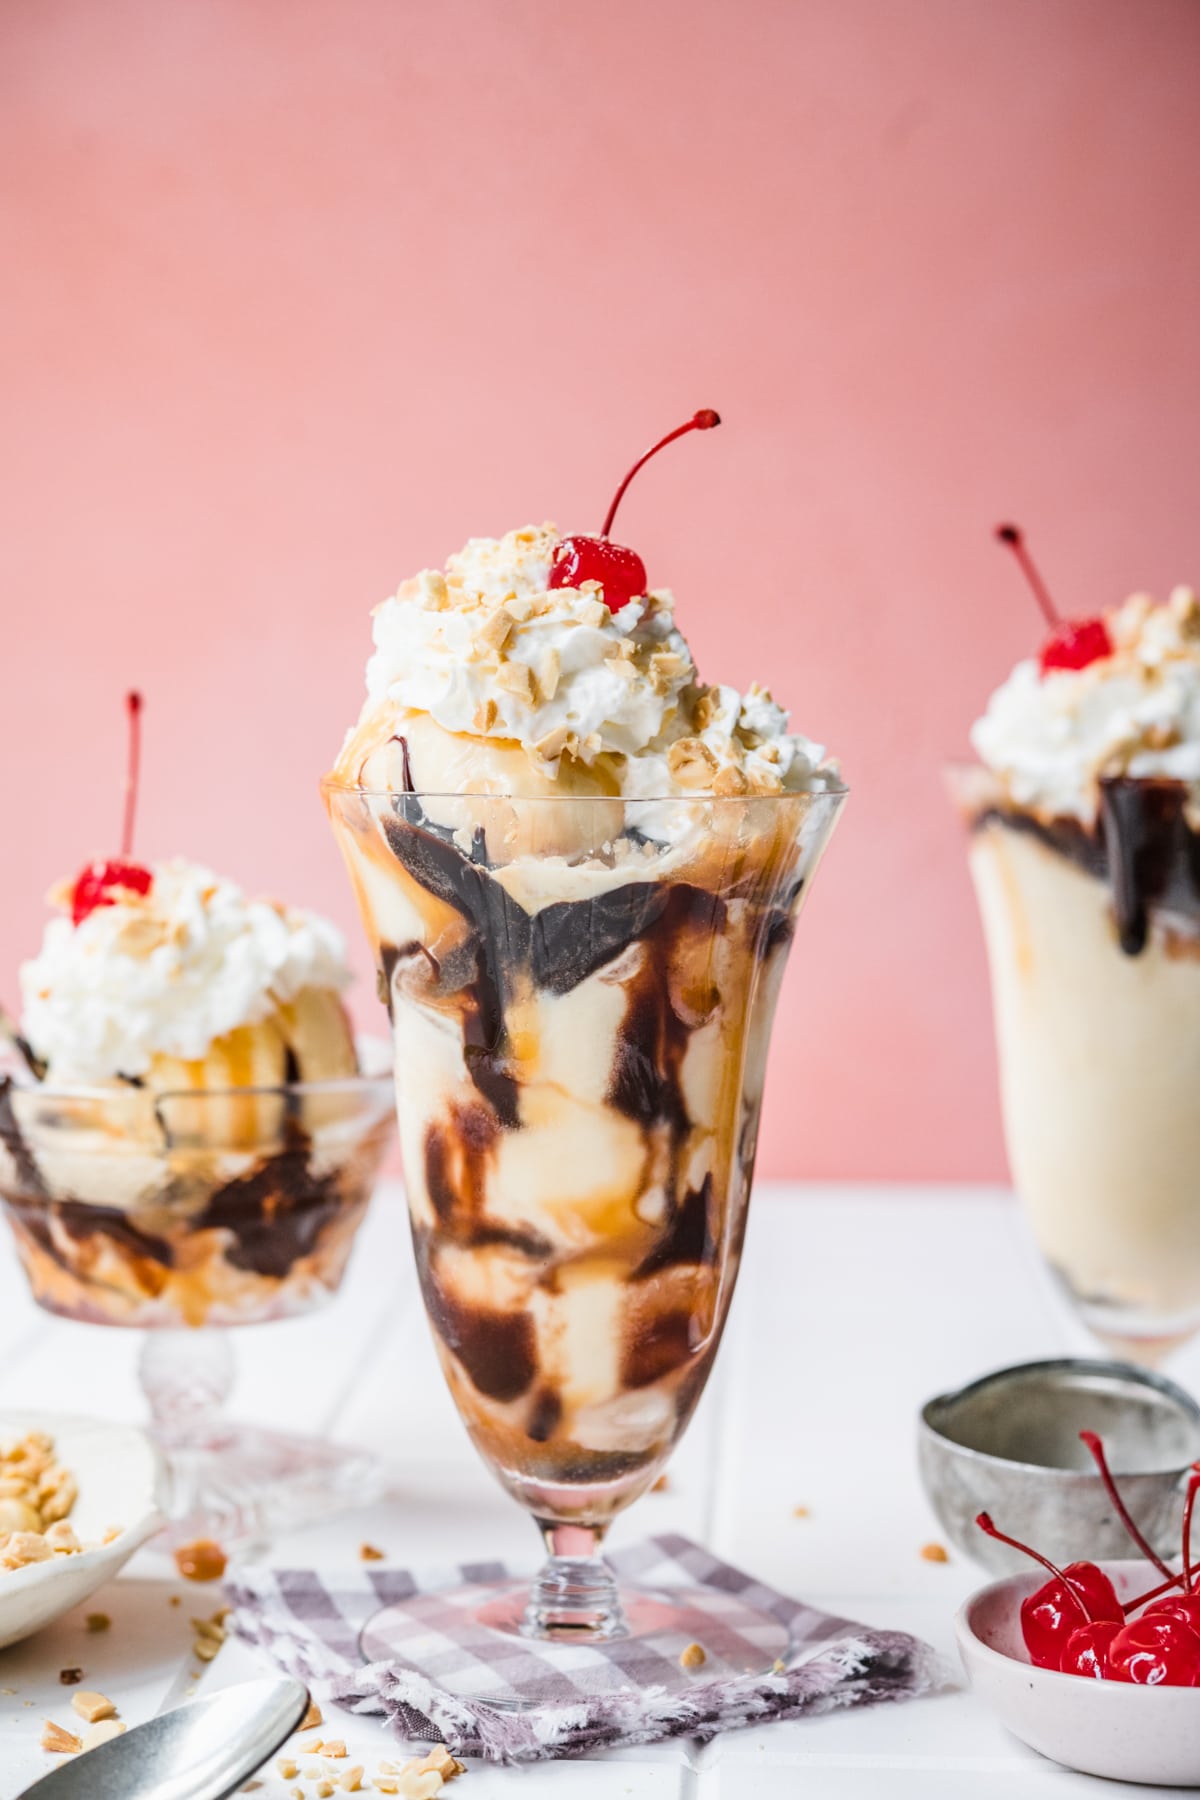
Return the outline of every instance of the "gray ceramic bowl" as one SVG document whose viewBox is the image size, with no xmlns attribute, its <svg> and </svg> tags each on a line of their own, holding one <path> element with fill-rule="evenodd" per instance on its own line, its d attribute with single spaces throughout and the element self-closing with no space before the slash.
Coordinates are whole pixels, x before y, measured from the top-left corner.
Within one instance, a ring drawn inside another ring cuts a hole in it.
<svg viewBox="0 0 1200 1800">
<path fill-rule="evenodd" d="M 1102 1437 L 1125 1504 L 1155 1549 L 1164 1556 L 1178 1555 L 1184 1479 L 1189 1464 L 1200 1456 L 1200 1405 L 1178 1385 L 1160 1375 L 1119 1362 L 1072 1358 L 1032 1363 L 1004 1369 L 926 1403 L 919 1426 L 919 1466 L 926 1493 L 947 1538 L 958 1549 L 996 1574 L 1014 1573 L 1029 1566 L 1026 1558 L 985 1536 L 973 1523 L 978 1512 L 989 1511 L 1000 1530 L 1031 1544 L 1054 1562 L 1122 1559 L 1136 1552 L 1110 1505 L 1079 1431 L 1090 1428 Z"/>
</svg>

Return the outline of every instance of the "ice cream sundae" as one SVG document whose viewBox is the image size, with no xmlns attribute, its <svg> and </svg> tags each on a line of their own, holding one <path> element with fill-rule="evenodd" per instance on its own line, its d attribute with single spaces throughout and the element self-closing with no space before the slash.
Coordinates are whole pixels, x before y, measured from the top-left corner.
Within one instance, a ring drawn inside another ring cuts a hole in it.
<svg viewBox="0 0 1200 1800">
<path fill-rule="evenodd" d="M 549 523 L 471 541 L 439 570 L 422 570 L 377 609 L 365 704 L 324 792 L 377 958 L 394 1032 L 401 1139 L 421 1284 L 445 1373 L 476 1444 L 504 1483 L 545 1523 L 603 1524 L 653 1482 L 694 1408 L 721 1336 L 741 1252 L 772 1014 L 796 916 L 844 796 L 836 768 L 762 687 L 745 692 L 700 681 L 668 590 L 650 585 L 640 556 L 608 539 L 615 502 L 600 537 L 563 536 Z M 662 442 L 718 422 L 704 412 Z"/>
<path fill-rule="evenodd" d="M 1096 618 L 1059 620 L 1015 527 L 1000 534 L 1017 551 L 1050 615 L 1050 635 L 1039 657 L 1022 660 L 993 696 L 971 735 L 983 766 L 963 772 L 955 783 L 971 826 L 971 860 L 991 966 L 1005 1121 L 1014 1179 L 1046 1257 L 1096 1331 L 1147 1357 L 1200 1323 L 1200 1116 L 1195 1103 L 1200 1069 L 1200 599 L 1182 587 L 1160 604 L 1141 594 Z"/>
<path fill-rule="evenodd" d="M 51 896 L 56 909 L 39 952 L 20 971 L 22 1014 L 0 1082 L 0 1195 L 33 1291 L 42 1305 L 77 1319 L 134 1326 L 242 1323 L 296 1311 L 335 1289 L 366 1202 L 389 1126 L 378 1081 L 364 1083 L 341 993 L 348 979 L 339 933 L 318 916 L 272 902 L 250 900 L 232 883 L 185 859 L 134 863 L 127 846 L 120 859 L 91 864 Z"/>
</svg>

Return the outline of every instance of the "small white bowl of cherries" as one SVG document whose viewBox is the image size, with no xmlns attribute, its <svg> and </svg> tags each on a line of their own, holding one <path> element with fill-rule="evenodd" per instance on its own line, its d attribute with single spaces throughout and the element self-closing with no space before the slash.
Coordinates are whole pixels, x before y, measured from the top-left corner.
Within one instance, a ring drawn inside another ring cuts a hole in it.
<svg viewBox="0 0 1200 1800">
<path fill-rule="evenodd" d="M 1192 1514 L 1200 1484 L 1200 1462 L 1189 1476 L 1181 1527 L 1182 1568 L 1175 1572 L 1152 1550 L 1129 1515 L 1111 1475 L 1100 1439 L 1092 1432 L 1079 1433 L 1095 1460 L 1110 1500 L 1140 1553 L 1139 1560 L 1098 1564 L 1082 1560 L 1058 1569 L 1036 1550 L 1005 1535 L 984 1512 L 975 1521 L 982 1531 L 1029 1556 L 1045 1572 L 997 1580 L 972 1595 L 955 1620 L 959 1648 L 973 1687 L 1014 1735 L 1042 1754 L 1075 1769 L 1107 1778 L 1157 1785 L 1200 1786 L 1200 1568 L 1191 1561 Z"/>
</svg>

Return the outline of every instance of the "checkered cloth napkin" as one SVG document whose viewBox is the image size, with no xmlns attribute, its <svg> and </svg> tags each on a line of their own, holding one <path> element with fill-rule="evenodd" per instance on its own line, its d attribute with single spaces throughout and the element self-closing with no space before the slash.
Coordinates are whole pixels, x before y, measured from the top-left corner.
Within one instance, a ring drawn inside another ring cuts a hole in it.
<svg viewBox="0 0 1200 1800">
<path fill-rule="evenodd" d="M 472 1616 L 483 1595 L 471 1585 L 513 1578 L 501 1563 L 476 1564 L 419 1577 L 399 1569 L 363 1566 L 326 1579 L 313 1570 L 273 1570 L 244 1565 L 231 1573 L 232 1624 L 243 1638 L 268 1650 L 277 1662 L 354 1713 L 388 1715 L 398 1738 L 444 1742 L 454 1754 L 513 1764 L 683 1736 L 707 1740 L 721 1731 L 774 1719 L 920 1695 L 949 1684 L 939 1659 L 927 1645 L 905 1633 L 874 1631 L 787 1598 L 678 1535 L 665 1534 L 613 1553 L 609 1559 L 621 1583 L 659 1592 L 681 1587 L 703 1588 L 718 1610 L 705 1631 L 706 1662 L 683 1693 L 668 1690 L 667 1677 L 679 1679 L 679 1667 L 631 1636 L 598 1646 L 550 1645 L 489 1631 Z M 417 1673 L 397 1655 L 365 1662 L 359 1637 L 381 1607 L 399 1608 L 404 1645 L 438 1680 Z M 735 1672 L 740 1654 L 768 1649 L 752 1609 L 770 1614 L 787 1639 L 774 1672 L 750 1676 Z M 505 1707 L 488 1702 L 500 1689 L 512 1696 Z"/>
</svg>

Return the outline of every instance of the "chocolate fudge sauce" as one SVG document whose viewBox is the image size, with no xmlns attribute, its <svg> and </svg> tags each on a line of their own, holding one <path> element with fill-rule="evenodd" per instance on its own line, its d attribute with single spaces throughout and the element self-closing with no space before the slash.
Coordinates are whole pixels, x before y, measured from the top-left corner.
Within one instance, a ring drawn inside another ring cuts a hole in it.
<svg viewBox="0 0 1200 1800">
<path fill-rule="evenodd" d="M 1066 816 L 1046 822 L 1015 808 L 991 805 L 972 821 L 976 829 L 995 823 L 1032 835 L 1109 887 L 1120 948 L 1126 955 L 1137 956 L 1145 947 L 1153 918 L 1183 923 L 1190 933 L 1200 934 L 1200 835 L 1192 829 L 1186 817 L 1187 787 L 1175 782 L 1115 777 L 1100 781 L 1101 813 L 1095 828 Z"/>
</svg>

